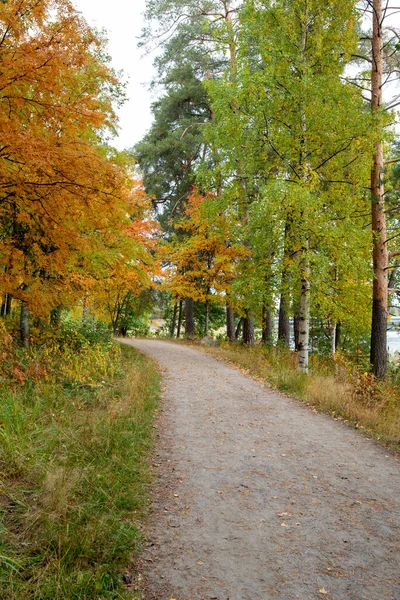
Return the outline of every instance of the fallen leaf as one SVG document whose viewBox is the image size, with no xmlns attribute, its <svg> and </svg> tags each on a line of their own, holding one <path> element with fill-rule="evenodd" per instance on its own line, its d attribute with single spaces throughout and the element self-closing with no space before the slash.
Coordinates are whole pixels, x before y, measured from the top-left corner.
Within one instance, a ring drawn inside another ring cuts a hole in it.
<svg viewBox="0 0 400 600">
<path fill-rule="evenodd" d="M 326 595 L 330 592 L 328 591 L 327 591 L 324 587 L 320 589 L 319 592 L 321 594 Z"/>
<path fill-rule="evenodd" d="M 200 561 L 199 560 L 197 564 L 201 566 L 202 565 L 204 565 L 204 562 Z"/>
</svg>

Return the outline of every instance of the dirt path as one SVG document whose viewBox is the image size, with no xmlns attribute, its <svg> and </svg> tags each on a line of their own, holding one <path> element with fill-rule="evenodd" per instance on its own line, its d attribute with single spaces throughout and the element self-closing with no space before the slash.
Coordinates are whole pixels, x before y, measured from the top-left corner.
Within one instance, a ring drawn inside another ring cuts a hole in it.
<svg viewBox="0 0 400 600">
<path fill-rule="evenodd" d="M 158 426 L 159 438 L 154 463 L 159 475 L 147 548 L 143 558 L 145 579 L 149 582 L 145 600 L 296 600 L 312 600 L 326 597 L 330 600 L 400 600 L 400 466 L 398 458 L 341 424 L 263 387 L 234 369 L 194 349 L 165 342 L 133 340 L 128 343 L 154 357 L 165 370 L 164 403 Z"/>
</svg>

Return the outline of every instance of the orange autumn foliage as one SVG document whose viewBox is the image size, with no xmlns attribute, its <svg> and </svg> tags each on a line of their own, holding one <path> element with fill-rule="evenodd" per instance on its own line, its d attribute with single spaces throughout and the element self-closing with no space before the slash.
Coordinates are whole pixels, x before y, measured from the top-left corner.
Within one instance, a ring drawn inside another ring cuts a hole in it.
<svg viewBox="0 0 400 600">
<path fill-rule="evenodd" d="M 87 25 L 68 0 L 10 0 L 0 5 L 0 51 L 1 61 L 0 84 L 0 291 L 27 302 L 30 309 L 37 314 L 45 314 L 54 306 L 69 303 L 85 291 L 94 290 L 101 280 L 117 276 L 129 279 L 129 288 L 148 283 L 151 261 L 147 255 L 149 232 L 147 217 L 143 220 L 145 202 L 140 184 L 131 176 L 132 166 L 129 159 L 108 148 L 103 141 L 103 136 L 114 129 L 116 121 L 112 103 L 119 95 L 119 84 L 113 72 L 104 60 L 104 43 Z"/>
<path fill-rule="evenodd" d="M 165 286 L 172 294 L 174 299 L 183 298 L 191 298 L 197 301 L 206 302 L 224 302 L 228 291 L 235 277 L 239 263 L 247 257 L 249 252 L 240 242 L 231 241 L 232 237 L 231 224 L 228 216 L 224 211 L 218 214 L 208 211 L 214 200 L 212 195 L 204 196 L 195 189 L 189 198 L 185 213 L 186 217 L 177 223 L 175 228 L 183 233 L 178 238 L 177 234 L 171 242 L 163 247 L 161 252 L 163 260 L 170 265 L 169 274 Z"/>
</svg>

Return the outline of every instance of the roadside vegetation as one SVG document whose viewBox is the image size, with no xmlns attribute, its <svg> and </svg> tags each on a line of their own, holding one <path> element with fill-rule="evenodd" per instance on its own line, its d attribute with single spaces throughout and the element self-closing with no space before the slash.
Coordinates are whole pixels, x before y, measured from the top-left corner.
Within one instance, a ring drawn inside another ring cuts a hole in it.
<svg viewBox="0 0 400 600">
<path fill-rule="evenodd" d="M 392 363 L 389 377 L 385 382 L 379 381 L 365 369 L 361 361 L 356 366 L 354 359 L 350 361 L 344 354 L 339 353 L 332 359 L 322 359 L 313 353 L 308 376 L 302 373 L 296 367 L 297 354 L 283 347 L 263 346 L 250 347 L 222 342 L 220 347 L 202 346 L 205 350 L 216 358 L 238 367 L 247 374 L 271 385 L 281 391 L 301 400 L 314 409 L 328 414 L 337 420 L 342 420 L 371 437 L 398 451 L 400 450 L 400 365 Z"/>
<path fill-rule="evenodd" d="M 147 507 L 149 478 L 148 457 L 152 441 L 152 423 L 159 391 L 159 376 L 154 363 L 129 347 L 121 347 L 112 340 L 104 328 L 78 324 L 67 320 L 61 328 L 58 337 L 27 352 L 15 346 L 12 337 L 3 330 L 1 334 L 0 427 L 0 597 L 15 600 L 35 599 L 48 600 L 133 598 L 125 584 L 131 580 L 131 567 L 141 544 L 140 524 Z"/>
</svg>

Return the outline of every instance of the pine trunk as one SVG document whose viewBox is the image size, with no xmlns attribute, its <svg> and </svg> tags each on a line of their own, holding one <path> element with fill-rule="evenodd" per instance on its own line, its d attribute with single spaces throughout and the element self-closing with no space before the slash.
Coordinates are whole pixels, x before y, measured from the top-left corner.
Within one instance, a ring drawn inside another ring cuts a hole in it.
<svg viewBox="0 0 400 600">
<path fill-rule="evenodd" d="M 235 331 L 234 318 L 234 311 L 232 307 L 228 305 L 226 307 L 226 318 L 227 336 L 230 342 L 236 342 L 237 339 Z"/>
<path fill-rule="evenodd" d="M 193 338 L 195 334 L 194 311 L 194 301 L 190 298 L 186 298 L 185 303 L 185 337 L 189 339 Z"/>
<path fill-rule="evenodd" d="M 23 300 L 21 303 L 20 322 L 20 337 L 21 345 L 28 349 L 29 349 L 30 343 L 29 316 L 29 311 L 27 303 Z"/>
<path fill-rule="evenodd" d="M 388 305 L 388 277 L 387 273 L 388 256 L 384 194 L 383 173 L 384 169 L 383 148 L 382 143 L 378 143 L 376 150 L 371 175 L 372 211 L 373 257 L 373 267 L 374 271 L 370 360 L 373 368 L 374 375 L 379 379 L 385 379 L 387 367 L 387 327 Z M 371 83 L 372 100 L 371 101 L 372 111 L 376 112 L 380 109 L 382 102 L 383 47 L 382 18 L 382 0 L 373 0 L 372 70 Z"/>
</svg>

